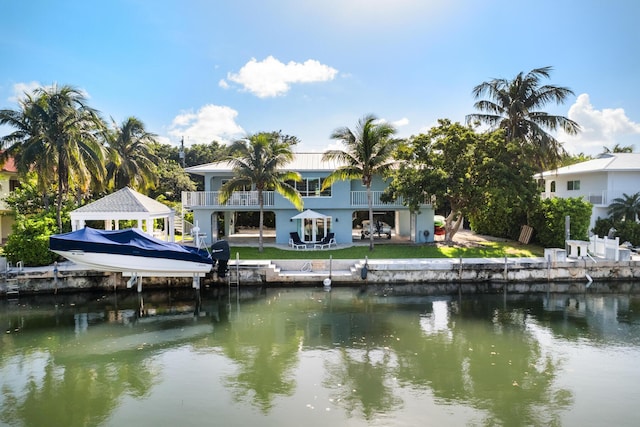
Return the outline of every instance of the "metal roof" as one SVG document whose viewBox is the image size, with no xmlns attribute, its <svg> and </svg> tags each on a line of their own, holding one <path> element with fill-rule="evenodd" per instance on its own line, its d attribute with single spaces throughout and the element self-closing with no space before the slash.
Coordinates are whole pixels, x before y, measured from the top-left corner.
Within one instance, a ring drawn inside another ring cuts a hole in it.
<svg viewBox="0 0 640 427">
<path fill-rule="evenodd" d="M 171 213 L 172 209 L 165 205 L 128 187 L 125 187 L 98 200 L 74 210 L 73 213 L 144 213 L 156 215 L 162 214 L 166 215 Z"/>
<path fill-rule="evenodd" d="M 314 152 L 304 152 L 302 153 L 294 153 L 294 159 L 283 167 L 283 169 L 297 171 L 332 171 L 345 164 L 334 160 L 330 161 L 322 161 L 324 153 Z M 216 173 L 225 172 L 231 173 L 233 171 L 231 163 L 227 161 L 222 161 L 186 168 L 185 170 L 190 173 L 202 175 L 214 172 Z"/>
<path fill-rule="evenodd" d="M 541 177 L 546 177 L 560 175 L 566 175 L 587 173 L 596 172 L 631 171 L 640 171 L 640 153 L 609 153 L 605 154 L 601 154 L 598 158 L 591 160 L 563 167 L 556 169 L 543 172 Z"/>
</svg>

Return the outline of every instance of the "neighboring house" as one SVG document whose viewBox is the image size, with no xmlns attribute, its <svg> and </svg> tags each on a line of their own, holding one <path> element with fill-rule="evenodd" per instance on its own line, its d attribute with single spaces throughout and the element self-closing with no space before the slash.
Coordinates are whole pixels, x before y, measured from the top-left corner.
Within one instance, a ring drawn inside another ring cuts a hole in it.
<svg viewBox="0 0 640 427">
<path fill-rule="evenodd" d="M 290 232 L 298 232 L 303 241 L 308 242 L 318 241 L 329 232 L 333 232 L 338 244 L 352 242 L 354 224 L 353 219 L 356 212 L 368 212 L 367 191 L 360 180 L 338 181 L 324 191 L 320 190 L 325 177 L 341 165 L 333 161 L 328 162 L 322 160 L 323 153 L 296 153 L 294 159 L 285 169 L 297 171 L 302 175 L 303 180 L 295 185 L 303 197 L 304 209 L 313 210 L 312 215 L 299 215 L 318 217 L 294 219 L 299 213 L 289 201 L 274 191 L 264 191 L 264 210 L 275 213 L 276 244 L 288 244 Z M 213 236 L 234 234 L 234 216 L 235 212 L 259 211 L 257 192 L 252 190 L 237 192 L 224 204 L 219 204 L 219 190 L 224 183 L 234 175 L 229 162 L 218 162 L 187 168 L 186 172 L 204 176 L 205 192 L 183 192 L 182 199 L 183 209 L 194 211 L 194 220 L 209 243 Z M 418 213 L 412 213 L 399 201 L 389 204 L 381 203 L 380 197 L 387 184 L 381 177 L 376 177 L 372 185 L 373 203 L 375 212 L 395 212 L 394 234 L 415 242 L 433 242 L 433 209 L 431 205 L 423 205 Z M 218 230 L 218 224 L 223 224 L 224 230 Z"/>
<path fill-rule="evenodd" d="M 3 243 L 12 231 L 12 226 L 15 221 L 15 218 L 13 213 L 6 204 L 4 200 L 7 196 L 19 186 L 18 175 L 17 170 L 14 163 L 13 158 L 9 158 L 5 163 L 0 170 L 0 237 Z"/>
<path fill-rule="evenodd" d="M 640 191 L 640 153 L 608 153 L 599 155 L 596 159 L 540 173 L 535 178 L 544 180 L 544 189 L 543 198 L 559 197 L 563 198 L 576 197 L 581 197 L 593 204 L 590 229 L 594 227 L 597 218 L 608 218 L 608 207 L 613 199 L 622 197 L 624 193 L 631 195 Z"/>
</svg>

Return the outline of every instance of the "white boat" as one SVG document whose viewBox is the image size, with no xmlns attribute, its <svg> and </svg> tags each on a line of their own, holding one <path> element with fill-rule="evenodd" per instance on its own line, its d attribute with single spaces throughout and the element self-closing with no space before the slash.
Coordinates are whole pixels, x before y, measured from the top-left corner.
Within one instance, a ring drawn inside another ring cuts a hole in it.
<svg viewBox="0 0 640 427">
<path fill-rule="evenodd" d="M 223 241 L 216 242 L 210 253 L 206 250 L 157 239 L 135 228 L 119 230 L 100 230 L 87 227 L 73 232 L 50 236 L 49 246 L 50 250 L 88 269 L 111 272 L 120 272 L 126 275 L 175 277 L 180 276 L 205 276 L 218 261 L 218 277 L 224 277 L 229 257 L 229 248 L 227 242 Z"/>
</svg>

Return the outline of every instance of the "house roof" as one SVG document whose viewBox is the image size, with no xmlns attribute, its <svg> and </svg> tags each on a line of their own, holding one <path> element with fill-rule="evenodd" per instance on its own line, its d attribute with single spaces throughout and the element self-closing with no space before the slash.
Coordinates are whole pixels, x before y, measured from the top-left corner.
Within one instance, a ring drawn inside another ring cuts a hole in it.
<svg viewBox="0 0 640 427">
<path fill-rule="evenodd" d="M 73 213 L 142 213 L 156 215 L 167 215 L 172 212 L 171 208 L 128 187 L 126 187 L 93 202 L 74 210 Z"/>
<path fill-rule="evenodd" d="M 6 160 L 2 166 L 1 170 L 4 172 L 17 173 L 17 170 L 13 156 L 6 159 Z"/>
<path fill-rule="evenodd" d="M 541 174 L 543 178 L 553 176 L 579 174 L 598 172 L 629 171 L 636 171 L 640 172 L 640 153 L 609 153 L 605 154 L 601 154 L 598 158 L 552 170 L 546 171 Z"/>
<path fill-rule="evenodd" d="M 294 159 L 282 168 L 282 169 L 297 171 L 332 171 L 345 164 L 334 160 L 328 161 L 322 161 L 324 153 L 312 152 L 304 152 L 302 153 L 294 153 Z M 225 172 L 231 173 L 233 171 L 232 164 L 227 161 L 222 161 L 185 168 L 186 172 L 201 175 L 208 173 L 214 172 L 218 173 Z"/>
</svg>

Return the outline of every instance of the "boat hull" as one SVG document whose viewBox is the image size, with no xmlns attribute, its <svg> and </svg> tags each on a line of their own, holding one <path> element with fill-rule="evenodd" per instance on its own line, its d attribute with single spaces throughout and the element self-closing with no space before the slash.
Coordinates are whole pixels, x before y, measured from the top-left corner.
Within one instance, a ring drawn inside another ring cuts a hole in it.
<svg viewBox="0 0 640 427">
<path fill-rule="evenodd" d="M 85 266 L 89 269 L 94 270 L 110 272 L 135 273 L 139 275 L 166 275 L 170 274 L 179 275 L 204 275 L 210 272 L 213 264 L 163 258 L 143 257 L 139 256 L 103 253 L 95 253 L 76 250 L 62 251 L 64 250 L 54 250 L 52 251 L 79 265 Z"/>
</svg>

